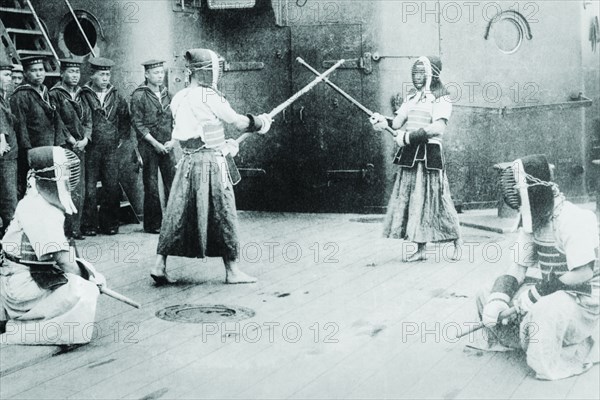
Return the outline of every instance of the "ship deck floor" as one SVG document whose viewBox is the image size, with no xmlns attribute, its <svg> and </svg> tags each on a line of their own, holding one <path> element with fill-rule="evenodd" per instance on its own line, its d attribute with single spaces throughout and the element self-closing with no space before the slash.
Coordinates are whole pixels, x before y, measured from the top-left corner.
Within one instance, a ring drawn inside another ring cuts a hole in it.
<svg viewBox="0 0 600 400">
<path fill-rule="evenodd" d="M 78 347 L 0 345 L 0 398 L 67 399 L 267 398 L 407 398 L 598 399 L 600 395 L 600 369 L 598 365 L 582 376 L 551 382 L 536 380 L 522 353 L 487 353 L 467 347 L 473 336 L 456 341 L 457 328 L 465 328 L 475 321 L 474 295 L 481 286 L 490 283 L 511 260 L 511 235 L 463 227 L 463 258 L 457 262 L 450 261 L 451 245 L 429 245 L 427 262 L 403 263 L 401 253 L 412 250 L 410 243 L 381 238 L 381 217 L 350 214 L 309 214 L 240 212 L 240 233 L 243 270 L 260 278 L 256 285 L 223 285 L 224 269 L 220 259 L 169 258 L 168 269 L 179 283 L 155 288 L 147 272 L 154 261 L 158 236 L 144 233 L 139 225 L 125 225 L 117 236 L 99 236 L 78 242 L 80 253 L 93 262 L 104 273 L 111 288 L 142 303 L 138 310 L 103 295 L 99 301 L 92 343 Z M 235 322 L 197 324 L 165 321 L 156 317 L 156 312 L 169 306 L 185 304 L 241 306 L 255 310 L 252 318 Z"/>
</svg>

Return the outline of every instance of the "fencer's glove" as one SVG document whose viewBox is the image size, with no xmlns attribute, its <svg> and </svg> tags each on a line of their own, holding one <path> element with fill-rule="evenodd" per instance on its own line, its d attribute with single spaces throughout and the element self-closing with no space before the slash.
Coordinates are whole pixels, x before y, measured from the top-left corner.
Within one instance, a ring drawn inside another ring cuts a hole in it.
<svg viewBox="0 0 600 400">
<path fill-rule="evenodd" d="M 407 136 L 406 140 L 407 144 L 412 144 L 416 145 L 423 144 L 428 142 L 428 136 L 426 131 L 422 128 L 419 129 L 411 132 L 407 134 Z"/>
<path fill-rule="evenodd" d="M 505 301 L 497 299 L 493 299 L 486 304 L 483 309 L 482 316 L 482 322 L 485 326 L 490 328 L 495 326 L 499 323 L 506 324 L 507 320 L 499 321 L 500 314 L 510 308 L 508 304 Z"/>
<path fill-rule="evenodd" d="M 239 152 L 239 143 L 234 139 L 226 139 L 225 143 L 222 149 L 221 150 L 224 156 L 230 155 L 234 158 Z"/>
<path fill-rule="evenodd" d="M 378 113 L 374 113 L 370 116 L 369 121 L 372 125 L 374 130 L 379 132 L 385 130 L 389 126 L 386 117 Z"/>
<path fill-rule="evenodd" d="M 403 147 L 407 145 L 408 133 L 404 130 L 400 130 L 396 131 L 397 134 L 394 139 L 397 145 L 401 147 Z"/>
<path fill-rule="evenodd" d="M 520 315 L 524 315 L 530 312 L 533 306 L 537 300 L 532 296 L 536 296 L 532 293 L 536 291 L 534 286 L 528 290 L 523 291 L 519 296 L 515 304 Z"/>
<path fill-rule="evenodd" d="M 545 279 L 521 293 L 516 303 L 519 309 L 519 313 L 523 315 L 531 311 L 533 306 L 541 297 L 549 295 L 560 290 L 568 290 L 573 288 L 563 283 L 555 273 L 551 272 L 546 279 Z"/>
<path fill-rule="evenodd" d="M 257 117 L 260 120 L 262 127 L 256 132 L 260 134 L 264 134 L 269 131 L 273 121 L 271 117 L 268 114 L 265 113 L 261 114 Z"/>
<path fill-rule="evenodd" d="M 95 269 L 92 264 L 85 260 L 81 258 L 75 258 L 75 261 L 79 267 L 82 273 L 82 277 L 87 280 L 97 285 L 99 289 L 106 286 L 106 280 L 104 276 Z"/>
<path fill-rule="evenodd" d="M 273 122 L 271 117 L 268 114 L 264 113 L 257 116 L 251 114 L 247 114 L 247 116 L 250 120 L 250 124 L 247 130 L 250 132 L 256 132 L 260 134 L 264 134 L 268 132 Z"/>
<path fill-rule="evenodd" d="M 508 317 L 499 322 L 500 314 L 509 309 L 509 302 L 516 292 L 519 286 L 517 278 L 511 275 L 506 274 L 498 277 L 495 281 L 490 295 L 486 305 L 484 307 L 482 313 L 482 323 L 487 327 L 494 327 L 499 323 L 506 324 L 508 321 Z"/>
</svg>

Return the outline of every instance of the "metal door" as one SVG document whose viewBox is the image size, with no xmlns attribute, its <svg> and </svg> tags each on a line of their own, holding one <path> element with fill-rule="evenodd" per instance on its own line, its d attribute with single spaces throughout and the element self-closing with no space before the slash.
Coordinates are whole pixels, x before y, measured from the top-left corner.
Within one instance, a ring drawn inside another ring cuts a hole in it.
<svg viewBox="0 0 600 400">
<path fill-rule="evenodd" d="M 378 151 L 369 144 L 373 136 L 368 117 L 323 82 L 292 105 L 292 119 L 294 131 L 292 143 L 293 152 L 291 160 L 296 169 L 295 173 L 290 175 L 295 195 L 293 208 L 303 211 L 361 212 L 369 203 L 369 193 L 373 190 L 374 160 L 380 157 Z M 346 25 L 292 26 L 292 71 L 293 93 L 315 78 L 314 74 L 295 61 L 297 57 L 301 57 L 314 68 L 322 72 L 342 58 L 348 61 L 330 75 L 330 80 L 356 99 L 362 101 L 362 84 L 363 74 L 368 73 L 371 59 L 363 55 L 361 24 Z"/>
<path fill-rule="evenodd" d="M 221 89 L 236 112 L 244 114 L 249 113 L 256 115 L 267 112 L 284 101 L 291 95 L 290 64 L 290 28 L 267 28 L 230 30 L 226 38 L 225 71 Z M 288 110 L 276 117 L 271 129 L 266 135 L 252 135 L 240 145 L 240 154 L 235 158 L 243 179 L 236 187 L 236 199 L 239 209 L 268 210 L 289 210 L 289 174 L 294 172 L 289 164 L 290 138 L 292 134 Z M 236 137 L 241 134 L 234 129 L 228 126 L 227 137 Z"/>
</svg>

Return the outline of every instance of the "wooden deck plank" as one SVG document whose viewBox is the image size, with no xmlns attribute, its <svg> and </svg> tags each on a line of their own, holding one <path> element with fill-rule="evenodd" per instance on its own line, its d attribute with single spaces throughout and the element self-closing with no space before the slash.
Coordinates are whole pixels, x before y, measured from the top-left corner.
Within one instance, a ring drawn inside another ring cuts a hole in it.
<svg viewBox="0 0 600 400">
<path fill-rule="evenodd" d="M 579 399 L 598 399 L 600 391 L 600 365 L 597 364 L 593 366 L 591 370 L 580 376 L 575 378 L 571 388 L 567 394 L 566 399 L 570 399 L 574 400 Z"/>
<path fill-rule="evenodd" d="M 290 276 L 290 269 L 286 270 L 280 266 L 278 269 L 279 269 L 278 274 L 278 279 L 284 282 L 286 278 Z M 241 287 L 238 287 L 234 290 L 239 291 L 243 293 L 252 293 L 256 292 L 256 289 L 254 289 L 249 286 L 245 286 Z M 347 227 L 338 233 L 340 237 L 344 237 L 343 236 L 345 232 L 343 231 L 347 231 Z M 173 288 L 169 287 L 164 290 L 161 289 L 163 293 Z M 166 328 L 162 326 L 156 330 L 160 333 L 162 329 Z M 231 286 L 221 286 L 224 288 L 230 289 L 231 291 Z M 301 267 L 301 265 L 293 265 L 298 269 L 297 267 Z M 156 323 L 156 321 L 151 321 L 151 325 Z M 314 238 L 318 238 L 321 236 L 315 235 Z M 153 315 L 148 318 L 153 319 Z M 210 293 L 209 295 L 214 295 L 214 293 Z M 152 329 L 150 329 L 151 332 L 155 331 Z M 147 331 L 149 329 L 143 328 Z M 138 321 L 140 317 L 137 317 Z M 166 332 L 164 332 L 168 334 L 170 333 Z M 135 318 L 134 318 L 135 321 L 137 319 Z M 161 301 L 163 300 L 161 297 Z M 192 289 L 189 290 L 192 291 Z"/>
<path fill-rule="evenodd" d="M 576 377 L 555 381 L 546 381 L 535 379 L 533 373 L 529 377 L 531 379 L 524 379 L 511 395 L 510 399 L 521 399 L 525 398 L 530 399 L 562 399 L 566 398 L 576 379 Z"/>
<path fill-rule="evenodd" d="M 165 292 L 172 291 L 181 291 L 181 288 L 177 286 L 170 287 L 157 290 L 149 290 L 142 286 L 139 290 L 144 294 L 148 296 L 153 300 L 160 299 L 165 299 Z M 102 307 L 102 303 L 105 299 L 101 297 L 101 306 L 98 308 L 105 310 L 109 309 L 115 312 L 114 307 L 120 307 L 123 311 L 123 315 L 119 314 L 113 315 L 113 320 L 121 316 L 121 320 L 125 315 L 131 315 L 126 313 L 132 313 L 130 308 L 119 303 L 109 300 L 109 304 L 113 306 L 112 308 L 106 307 Z M 190 285 L 185 289 L 190 290 L 196 286 Z M 25 349 L 30 349 L 30 347 L 23 347 L 19 346 L 20 348 Z M 98 320 L 102 321 L 101 316 Z M 223 287 L 221 285 L 217 287 Z M 136 320 L 135 318 L 132 320 Z"/>
<path fill-rule="evenodd" d="M 291 377 L 286 376 L 285 378 L 281 378 L 277 377 L 275 379 L 271 379 L 271 377 L 265 378 L 265 379 L 277 381 L 285 381 L 289 384 L 291 380 L 295 377 L 298 379 L 303 379 L 304 375 L 304 371 L 309 378 L 312 373 L 307 371 L 311 371 L 314 373 L 315 368 L 311 365 L 309 365 L 306 372 L 304 369 L 298 369 L 303 366 L 301 362 L 299 366 L 294 359 L 293 367 L 293 371 L 290 371 Z M 242 397 L 262 397 L 264 393 L 258 394 L 245 392 L 239 395 Z M 268 397 L 285 397 L 284 393 L 275 392 L 277 393 L 270 393 Z M 313 308 L 313 310 L 309 309 L 307 315 L 312 316 L 319 311 Z M 384 279 L 385 285 L 392 285 L 393 281 L 386 279 Z M 286 367 L 282 368 L 275 368 L 279 374 L 282 369 L 286 370 L 289 368 Z M 383 325 L 379 323 L 376 323 L 374 328 L 379 329 Z M 327 360 L 324 360 L 325 364 L 331 359 L 331 355 L 327 355 Z M 373 310 L 369 310 L 371 314 L 363 312 L 364 313 L 360 315 L 372 315 Z M 272 357 L 276 357 L 280 352 L 276 350 Z M 363 304 L 367 303 L 363 297 L 360 301 Z M 356 338 L 352 336 L 347 340 L 354 341 Z M 342 326 L 344 331 L 348 330 L 343 324 Z M 214 393 L 210 393 L 205 396 L 210 397 Z M 424 276 L 421 276 L 416 279 L 422 280 Z M 264 355 L 265 359 L 269 359 L 268 355 Z M 323 362 L 319 360 L 319 364 L 323 364 Z M 289 363 L 285 363 L 281 365 L 289 365 Z M 337 292 L 336 297 L 340 294 Z M 401 291 L 397 291 L 397 293 L 401 293 Z M 286 389 L 281 390 L 288 390 L 288 388 L 284 388 Z M 317 371 L 319 367 L 321 366 L 317 366 Z M 374 307 L 377 307 L 376 303 Z M 329 314 L 328 317 L 332 317 Z M 347 285 L 344 286 L 346 289 Z M 382 288 L 384 285 L 382 283 Z M 378 286 L 378 291 L 380 288 Z M 362 310 L 358 309 L 361 311 L 366 311 Z M 333 319 L 337 321 L 334 317 Z M 274 389 L 277 390 L 278 388 Z"/>
<path fill-rule="evenodd" d="M 484 353 L 470 349 L 460 348 L 463 346 L 451 346 L 448 353 L 427 371 L 424 372 L 418 381 L 401 394 L 403 398 L 421 398 L 425 397 L 442 398 L 461 398 L 461 391 L 472 381 L 479 371 L 495 359 L 499 355 L 495 353 Z M 472 276 L 468 276 L 462 281 L 457 283 L 457 287 L 462 287 L 462 291 L 466 291 L 465 284 L 475 288 L 476 292 L 487 285 L 512 262 L 512 253 L 509 248 L 512 242 L 504 239 L 492 242 L 502 247 L 502 257 L 493 265 L 483 258 L 477 262 L 477 269 L 482 271 L 475 271 Z M 469 308 L 473 312 L 471 320 L 476 319 L 474 314 L 475 304 L 473 295 Z M 468 343 L 470 338 L 465 338 L 463 342 Z M 489 388 L 494 391 L 495 386 Z M 433 381 L 437 384 L 432 385 Z M 482 334 L 481 330 L 478 334 Z"/>
<path fill-rule="evenodd" d="M 210 358 L 204 358 L 193 364 L 186 366 L 185 370 L 180 371 L 176 371 L 178 377 L 181 372 L 185 374 L 192 370 L 199 375 L 205 377 L 213 374 L 212 368 L 208 367 L 210 365 L 219 365 L 219 360 L 235 360 L 233 365 L 228 366 L 228 372 L 227 376 L 231 377 L 231 369 L 238 367 L 243 369 L 242 374 L 247 369 L 254 370 L 258 368 L 272 367 L 280 364 L 284 361 L 277 354 L 273 356 L 263 357 L 266 351 L 270 351 L 272 345 L 269 343 L 260 343 L 240 350 L 230 347 L 211 354 Z M 270 320 L 280 321 L 284 324 L 289 321 L 292 321 L 300 326 L 304 335 L 301 341 L 297 343 L 285 343 L 279 332 L 277 334 L 277 341 L 282 342 L 278 345 L 291 348 L 293 352 L 297 351 L 310 353 L 319 352 L 319 343 L 314 344 L 314 332 L 309 332 L 309 327 L 314 326 L 315 322 L 319 322 L 321 327 L 326 323 L 332 320 L 328 318 L 324 319 L 316 316 L 309 323 L 305 323 L 297 318 L 295 311 L 286 316 L 279 316 Z M 215 396 L 214 391 L 220 387 L 218 383 L 208 388 L 202 393 L 202 397 L 210 398 Z M 241 381 L 236 382 L 234 378 L 228 386 L 227 393 L 223 395 L 228 397 L 231 390 L 239 383 L 242 390 L 248 383 Z M 178 397 L 187 397 L 185 393 L 175 392 L 171 392 L 168 394 Z M 214 384 L 214 380 L 220 381 L 226 377 L 215 376 L 211 380 Z M 322 330 L 321 339 L 326 332 Z M 261 323 L 261 320 L 257 320 L 256 323 Z M 337 292 L 332 292 L 332 294 L 337 294 Z M 329 334 L 333 331 L 328 330 Z M 195 396 L 192 392 L 191 397 Z M 133 394 L 131 398 L 136 397 Z M 170 380 L 167 376 L 166 380 Z"/>
<path fill-rule="evenodd" d="M 532 371 L 526 364 L 525 354 L 519 350 L 514 352 L 498 353 L 493 361 L 480 370 L 467 387 L 462 389 L 458 398 L 471 399 L 505 399 L 509 398 L 516 388 L 525 380 L 532 379 Z"/>
<path fill-rule="evenodd" d="M 430 290 L 421 293 L 413 291 L 411 297 L 415 303 L 406 308 L 409 310 L 407 315 L 390 324 L 386 330 L 395 333 L 395 338 L 391 336 L 389 346 L 381 346 L 389 350 L 386 352 L 393 352 L 397 348 L 405 348 L 410 342 L 398 338 L 404 338 L 403 331 L 405 323 L 409 322 L 421 328 L 426 321 L 426 327 L 435 331 L 436 323 L 443 325 L 444 319 L 440 314 L 440 310 L 453 307 L 454 299 L 439 299 L 436 284 L 442 285 L 442 288 L 452 283 L 457 274 L 469 273 L 469 269 L 461 271 L 458 266 L 455 270 L 454 266 L 448 268 L 448 273 L 444 274 L 442 269 L 433 276 L 423 278 L 423 282 L 424 287 L 417 287 Z M 352 364 L 356 365 L 357 369 L 362 368 L 363 360 L 357 362 L 353 358 L 354 354 L 351 353 L 349 357 L 347 353 L 342 361 L 347 365 Z M 422 320 L 423 315 L 427 315 L 428 306 L 433 314 L 431 320 Z M 339 366 L 341 360 L 338 360 L 338 364 L 328 366 L 322 371 L 329 371 L 334 370 Z M 429 339 L 435 342 L 428 344 L 438 348 L 437 340 L 443 341 L 442 337 L 438 338 L 434 337 Z M 346 377 L 350 383 L 359 377 L 350 375 Z M 275 392 L 272 397 L 283 397 L 283 393 Z M 253 397 L 257 394 L 252 392 L 243 394 L 249 397 Z M 300 392 L 305 387 L 306 383 L 298 384 Z M 403 303 L 407 301 L 407 298 L 402 298 Z M 369 357 L 373 356 L 374 352 L 370 352 Z M 301 372 L 298 377 L 305 377 Z M 298 397 L 303 397 L 303 394 L 298 394 Z M 258 397 L 263 397 L 259 392 Z M 421 296 L 421 301 L 417 300 Z M 297 369 L 297 364 L 293 366 Z M 431 307 L 432 303 L 436 306 Z"/>
<path fill-rule="evenodd" d="M 133 291 L 122 291 L 127 295 L 137 300 L 136 295 L 144 290 L 138 287 L 145 286 L 145 282 L 149 282 L 148 278 L 139 279 L 140 272 L 146 274 L 149 268 L 148 263 L 154 262 L 156 243 L 156 236 L 143 233 L 135 234 L 136 225 L 130 225 L 121 230 L 125 233 L 129 233 L 126 244 L 119 247 L 114 245 L 119 243 L 119 235 L 111 237 L 101 236 L 87 243 L 90 252 L 81 251 L 91 256 L 93 261 L 100 260 L 96 265 L 98 270 L 109 276 L 110 287 L 117 290 L 128 287 L 120 283 L 127 279 L 131 280 L 134 275 L 138 277 L 137 282 L 127 284 L 137 288 Z M 258 220 L 257 226 L 249 227 L 246 221 L 246 236 L 251 232 L 261 234 L 267 232 L 279 232 L 283 229 L 290 235 L 326 222 L 330 226 L 329 222 L 333 221 L 339 225 L 340 216 L 324 215 L 311 215 L 310 220 L 298 214 L 294 215 L 286 215 L 274 214 Z M 0 353 L 0 373 L 5 374 L 26 366 L 48 357 L 60 351 L 57 346 L 18 347 L 14 346 L 2 346 Z M 129 307 L 113 300 L 104 303 L 105 298 L 101 298 L 96 318 L 101 322 L 105 317 L 118 315 L 119 310 L 123 312 L 128 311 Z M 138 242 L 143 244 L 136 248 L 136 252 L 150 254 L 145 259 L 137 260 L 135 264 L 127 261 L 134 261 L 128 258 L 134 253 L 129 252 Z M 198 261 L 194 260 L 179 259 L 180 266 L 170 270 L 178 270 L 185 266 Z M 279 237 L 273 234 L 265 239 L 271 241 Z M 246 220 L 248 216 L 242 213 L 242 220 Z M 252 213 L 248 213 L 251 221 L 254 217 Z M 137 268 L 141 262 L 142 272 Z M 294 227 L 290 226 L 290 222 L 294 222 Z M 124 248 L 128 251 L 123 254 Z"/>
<path fill-rule="evenodd" d="M 297 304 L 309 301 L 310 297 L 319 295 L 319 287 L 324 282 L 321 278 L 328 274 L 325 272 L 324 274 L 316 277 L 306 275 L 311 280 L 310 284 L 303 282 L 294 282 L 300 290 L 308 290 L 311 292 L 303 297 L 295 294 L 282 298 L 276 303 L 272 302 L 262 303 L 262 309 L 258 318 L 254 317 L 253 321 L 260 323 L 262 318 L 267 318 L 265 321 L 281 321 L 282 316 L 288 313 L 283 305 L 287 303 L 292 309 Z M 169 366 L 177 370 L 196 360 L 203 360 L 202 355 L 207 354 L 224 346 L 218 336 L 213 342 L 203 343 L 200 353 L 196 353 L 192 358 L 189 354 L 189 349 L 180 346 L 173 348 L 169 352 L 162 353 L 161 357 L 175 357 L 178 361 L 177 365 Z M 159 361 L 156 365 L 146 366 L 142 376 L 135 371 L 131 371 L 127 374 L 128 382 L 134 381 L 142 387 L 146 386 L 148 382 L 148 374 L 157 374 L 159 377 L 170 371 L 163 366 Z M 103 393 L 108 393 L 107 397 L 111 397 L 111 392 L 112 382 L 106 381 L 100 384 Z M 253 307 L 259 304 L 260 299 L 255 299 L 249 298 L 250 303 L 244 302 L 245 306 Z M 283 315 L 273 315 L 272 318 L 268 316 L 270 312 L 281 313 L 283 309 Z M 77 394 L 86 398 L 87 392 Z M 138 381 L 134 380 L 137 376 L 140 380 Z M 342 275 L 344 271 L 338 273 Z M 325 291 L 329 291 L 326 287 Z"/>
<path fill-rule="evenodd" d="M 111 262 L 112 237 L 102 244 L 102 260 L 99 265 L 113 287 L 143 303 L 145 309 L 135 310 L 107 298 L 100 299 L 98 317 L 102 335 L 90 344 L 58 356 L 35 360 L 28 366 L 0 377 L 0 398 L 9 398 L 397 398 L 551 398 L 598 398 L 598 368 L 564 383 L 535 381 L 523 359 L 513 354 L 482 353 L 464 349 L 465 341 L 436 340 L 430 336 L 424 342 L 419 334 L 406 338 L 405 324 L 454 324 L 475 319 L 473 297 L 477 289 L 504 269 L 503 262 L 489 263 L 483 261 L 480 253 L 460 263 L 432 260 L 422 263 L 409 264 L 400 262 L 401 242 L 381 239 L 379 224 L 358 224 L 348 215 L 315 215 L 306 220 L 304 215 L 250 213 L 239 217 L 245 243 L 298 243 L 306 252 L 297 263 L 288 263 L 280 253 L 272 259 L 242 263 L 242 269 L 261 278 L 257 285 L 222 286 L 223 269 L 221 260 L 213 259 L 199 268 L 196 260 L 173 258 L 168 269 L 185 281 L 181 285 L 153 288 L 147 276 L 149 262 L 153 262 L 157 237 L 135 232 L 131 234 L 132 243 L 139 243 L 137 263 Z M 156 318 L 153 312 L 168 305 L 184 303 L 238 304 L 255 309 L 257 316 L 241 323 L 241 328 L 278 322 L 273 343 L 267 339 L 268 330 L 262 330 L 263 339 L 254 343 L 238 334 L 224 335 L 222 331 L 202 341 L 202 325 L 170 323 Z M 339 263 L 329 264 L 315 261 L 309 247 L 314 243 L 337 242 Z M 472 241 L 499 241 L 504 257 L 508 248 L 506 237 L 465 228 L 463 237 Z M 304 330 L 297 343 L 289 343 L 282 338 L 281 325 L 293 321 Z M 124 325 L 129 322 L 137 323 L 136 344 L 123 342 Z M 338 343 L 323 343 L 326 322 L 336 323 Z M 317 341 L 310 328 L 319 322 L 321 336 Z M 111 329 L 116 323 L 120 327 L 118 341 Z"/>
<path fill-rule="evenodd" d="M 104 273 L 115 272 L 111 275 L 116 282 L 110 282 L 113 287 L 118 288 L 122 279 L 129 284 L 128 277 L 140 267 L 148 271 L 156 256 L 157 235 L 151 235 L 141 232 L 131 232 L 123 238 L 113 237 L 100 237 L 89 244 L 89 253 L 95 263 L 95 253 L 99 252 L 102 256 L 97 263 Z M 240 247 L 242 248 L 254 242 L 257 237 L 266 242 L 274 241 L 281 237 L 282 233 L 289 237 L 306 230 L 314 229 L 315 225 L 339 225 L 345 222 L 341 220 L 328 217 L 314 217 L 314 219 L 303 220 L 298 217 L 289 219 L 285 216 L 277 216 L 264 219 L 269 223 L 252 219 L 240 218 Z M 177 257 L 173 257 L 177 262 L 167 262 L 170 270 L 177 267 L 181 260 L 187 260 Z M 120 242 L 114 242 L 116 238 Z M 114 243 L 120 243 L 119 247 Z"/>
<path fill-rule="evenodd" d="M 89 237 L 85 240 L 76 242 L 82 256 L 89 255 L 88 260 L 102 267 L 104 273 L 111 271 L 129 271 L 132 264 L 136 265 L 146 260 L 154 262 L 158 235 L 152 235 L 145 233 L 138 225 L 128 225 L 121 228 L 122 233 L 112 236 Z M 286 232 L 287 235 L 292 235 L 296 232 L 319 225 L 331 222 L 339 224 L 343 222 L 340 218 L 329 214 L 317 215 L 310 215 L 309 219 L 299 214 L 267 214 L 261 219 L 251 213 L 242 212 L 239 217 L 240 223 L 240 235 L 241 246 L 253 240 L 252 238 L 259 237 L 264 240 L 277 238 L 276 233 Z M 149 268 L 148 264 L 143 266 Z M 115 275 L 116 279 L 120 275 Z"/>
<path fill-rule="evenodd" d="M 411 365 L 408 370 L 404 360 L 408 358 L 426 369 L 421 372 L 426 372 L 427 365 L 435 364 L 444 354 L 445 350 L 462 348 L 462 343 L 452 343 L 452 338 L 448 338 L 451 347 L 442 350 L 438 344 L 432 343 L 425 345 L 408 341 L 399 346 L 380 342 L 386 334 L 333 368 L 293 396 L 299 398 L 321 398 L 329 387 L 343 387 L 336 392 L 337 397 L 389 397 L 390 392 L 385 387 L 388 380 L 398 384 L 405 390 L 407 385 L 415 381 L 421 375 L 414 372 L 419 370 L 418 365 Z M 497 274 L 497 268 L 491 268 L 486 265 L 477 265 L 464 276 L 469 278 L 453 282 L 447 278 L 442 279 L 449 287 L 441 289 L 434 286 L 428 288 L 435 295 L 430 301 L 435 301 L 438 296 L 453 298 L 457 300 L 468 295 L 470 308 L 463 306 L 454 313 L 447 331 L 448 336 L 455 325 L 474 319 L 474 307 L 472 299 L 476 290 L 478 280 L 485 281 Z M 447 312 L 447 307 L 432 310 L 432 315 L 425 314 L 423 308 L 418 308 L 418 304 L 409 304 L 409 309 L 413 310 L 411 321 L 418 323 L 419 330 L 422 326 L 433 328 L 436 323 L 442 324 L 449 317 L 442 313 Z M 365 389 L 357 394 L 354 387 L 366 380 Z M 400 337 L 408 336 L 409 328 L 404 331 L 401 326 L 400 331 L 395 333 Z M 387 371 L 397 376 L 388 376 Z M 430 355 L 421 356 L 424 351 Z M 413 356 L 405 356 L 412 351 Z M 369 380 L 377 381 L 372 385 Z M 414 290 L 411 297 L 415 295 Z"/>
</svg>

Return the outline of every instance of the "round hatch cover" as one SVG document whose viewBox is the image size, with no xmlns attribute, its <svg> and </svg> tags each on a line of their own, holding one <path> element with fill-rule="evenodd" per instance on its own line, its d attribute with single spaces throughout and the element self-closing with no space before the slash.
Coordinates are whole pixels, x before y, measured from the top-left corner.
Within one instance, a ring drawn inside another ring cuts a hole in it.
<svg viewBox="0 0 600 400">
<path fill-rule="evenodd" d="M 247 308 L 237 306 L 215 305 L 206 304 L 202 305 L 185 304 L 183 305 L 177 305 L 168 307 L 161 310 L 157 311 L 156 316 L 161 319 L 174 322 L 191 323 L 219 322 L 224 321 L 237 321 L 253 317 L 256 313 L 252 310 Z"/>
</svg>

